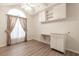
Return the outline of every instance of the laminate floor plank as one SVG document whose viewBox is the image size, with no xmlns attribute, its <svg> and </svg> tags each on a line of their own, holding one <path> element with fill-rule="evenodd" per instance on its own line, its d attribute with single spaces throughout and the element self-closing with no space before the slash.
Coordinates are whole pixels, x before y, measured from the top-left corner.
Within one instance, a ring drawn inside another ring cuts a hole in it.
<svg viewBox="0 0 79 59">
<path fill-rule="evenodd" d="M 25 42 L 18 44 L 17 44 L 10 46 L 1 47 L 0 50 L 0 56 L 63 56 L 64 54 L 58 52 L 51 49 L 49 45 L 35 40 L 32 40 Z"/>
</svg>

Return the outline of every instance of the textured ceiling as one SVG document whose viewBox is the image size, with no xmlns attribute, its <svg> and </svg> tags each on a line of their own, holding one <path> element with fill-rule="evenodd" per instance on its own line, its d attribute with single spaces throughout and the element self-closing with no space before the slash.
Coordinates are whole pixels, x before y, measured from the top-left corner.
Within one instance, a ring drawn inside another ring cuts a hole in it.
<svg viewBox="0 0 79 59">
<path fill-rule="evenodd" d="M 14 7 L 18 6 L 24 10 L 25 12 L 29 14 L 33 14 L 37 13 L 42 10 L 52 5 L 55 5 L 57 3 L 0 3 L 0 7 L 10 7 L 8 6 L 12 7 L 10 6 L 16 6 Z"/>
<path fill-rule="evenodd" d="M 10 6 L 17 5 L 17 3 L 0 3 L 0 6 Z"/>
</svg>

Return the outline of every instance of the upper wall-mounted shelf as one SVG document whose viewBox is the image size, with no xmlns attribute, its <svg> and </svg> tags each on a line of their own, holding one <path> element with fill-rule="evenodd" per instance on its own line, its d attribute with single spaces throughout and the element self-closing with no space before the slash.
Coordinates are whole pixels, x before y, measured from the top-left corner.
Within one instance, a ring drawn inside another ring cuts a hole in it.
<svg viewBox="0 0 79 59">
<path fill-rule="evenodd" d="M 65 3 L 61 3 L 61 4 L 56 5 L 47 9 L 47 10 L 41 12 L 39 16 L 39 19 L 41 23 L 48 23 L 52 21 L 53 21 L 57 20 L 55 21 L 63 19 L 63 21 L 66 17 L 66 4 Z"/>
</svg>

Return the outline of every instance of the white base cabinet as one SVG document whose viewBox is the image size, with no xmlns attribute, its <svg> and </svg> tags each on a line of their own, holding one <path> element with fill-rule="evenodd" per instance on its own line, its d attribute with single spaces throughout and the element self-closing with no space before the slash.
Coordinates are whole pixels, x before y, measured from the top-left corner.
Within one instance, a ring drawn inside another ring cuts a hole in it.
<svg viewBox="0 0 79 59">
<path fill-rule="evenodd" d="M 50 44 L 50 48 L 57 50 L 64 53 L 65 51 L 65 42 L 66 36 L 63 34 L 51 34 Z"/>
</svg>

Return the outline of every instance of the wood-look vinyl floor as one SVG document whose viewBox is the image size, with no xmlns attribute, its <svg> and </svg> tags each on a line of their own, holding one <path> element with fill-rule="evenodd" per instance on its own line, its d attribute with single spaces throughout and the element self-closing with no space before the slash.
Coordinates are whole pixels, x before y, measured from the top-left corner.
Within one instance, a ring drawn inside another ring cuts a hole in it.
<svg viewBox="0 0 79 59">
<path fill-rule="evenodd" d="M 30 40 L 30 41 L 18 44 L 10 46 L 2 47 L 0 49 L 0 56 L 63 56 L 64 54 L 58 52 L 51 49 L 50 46 L 44 43 L 36 41 L 37 40 Z"/>
</svg>

